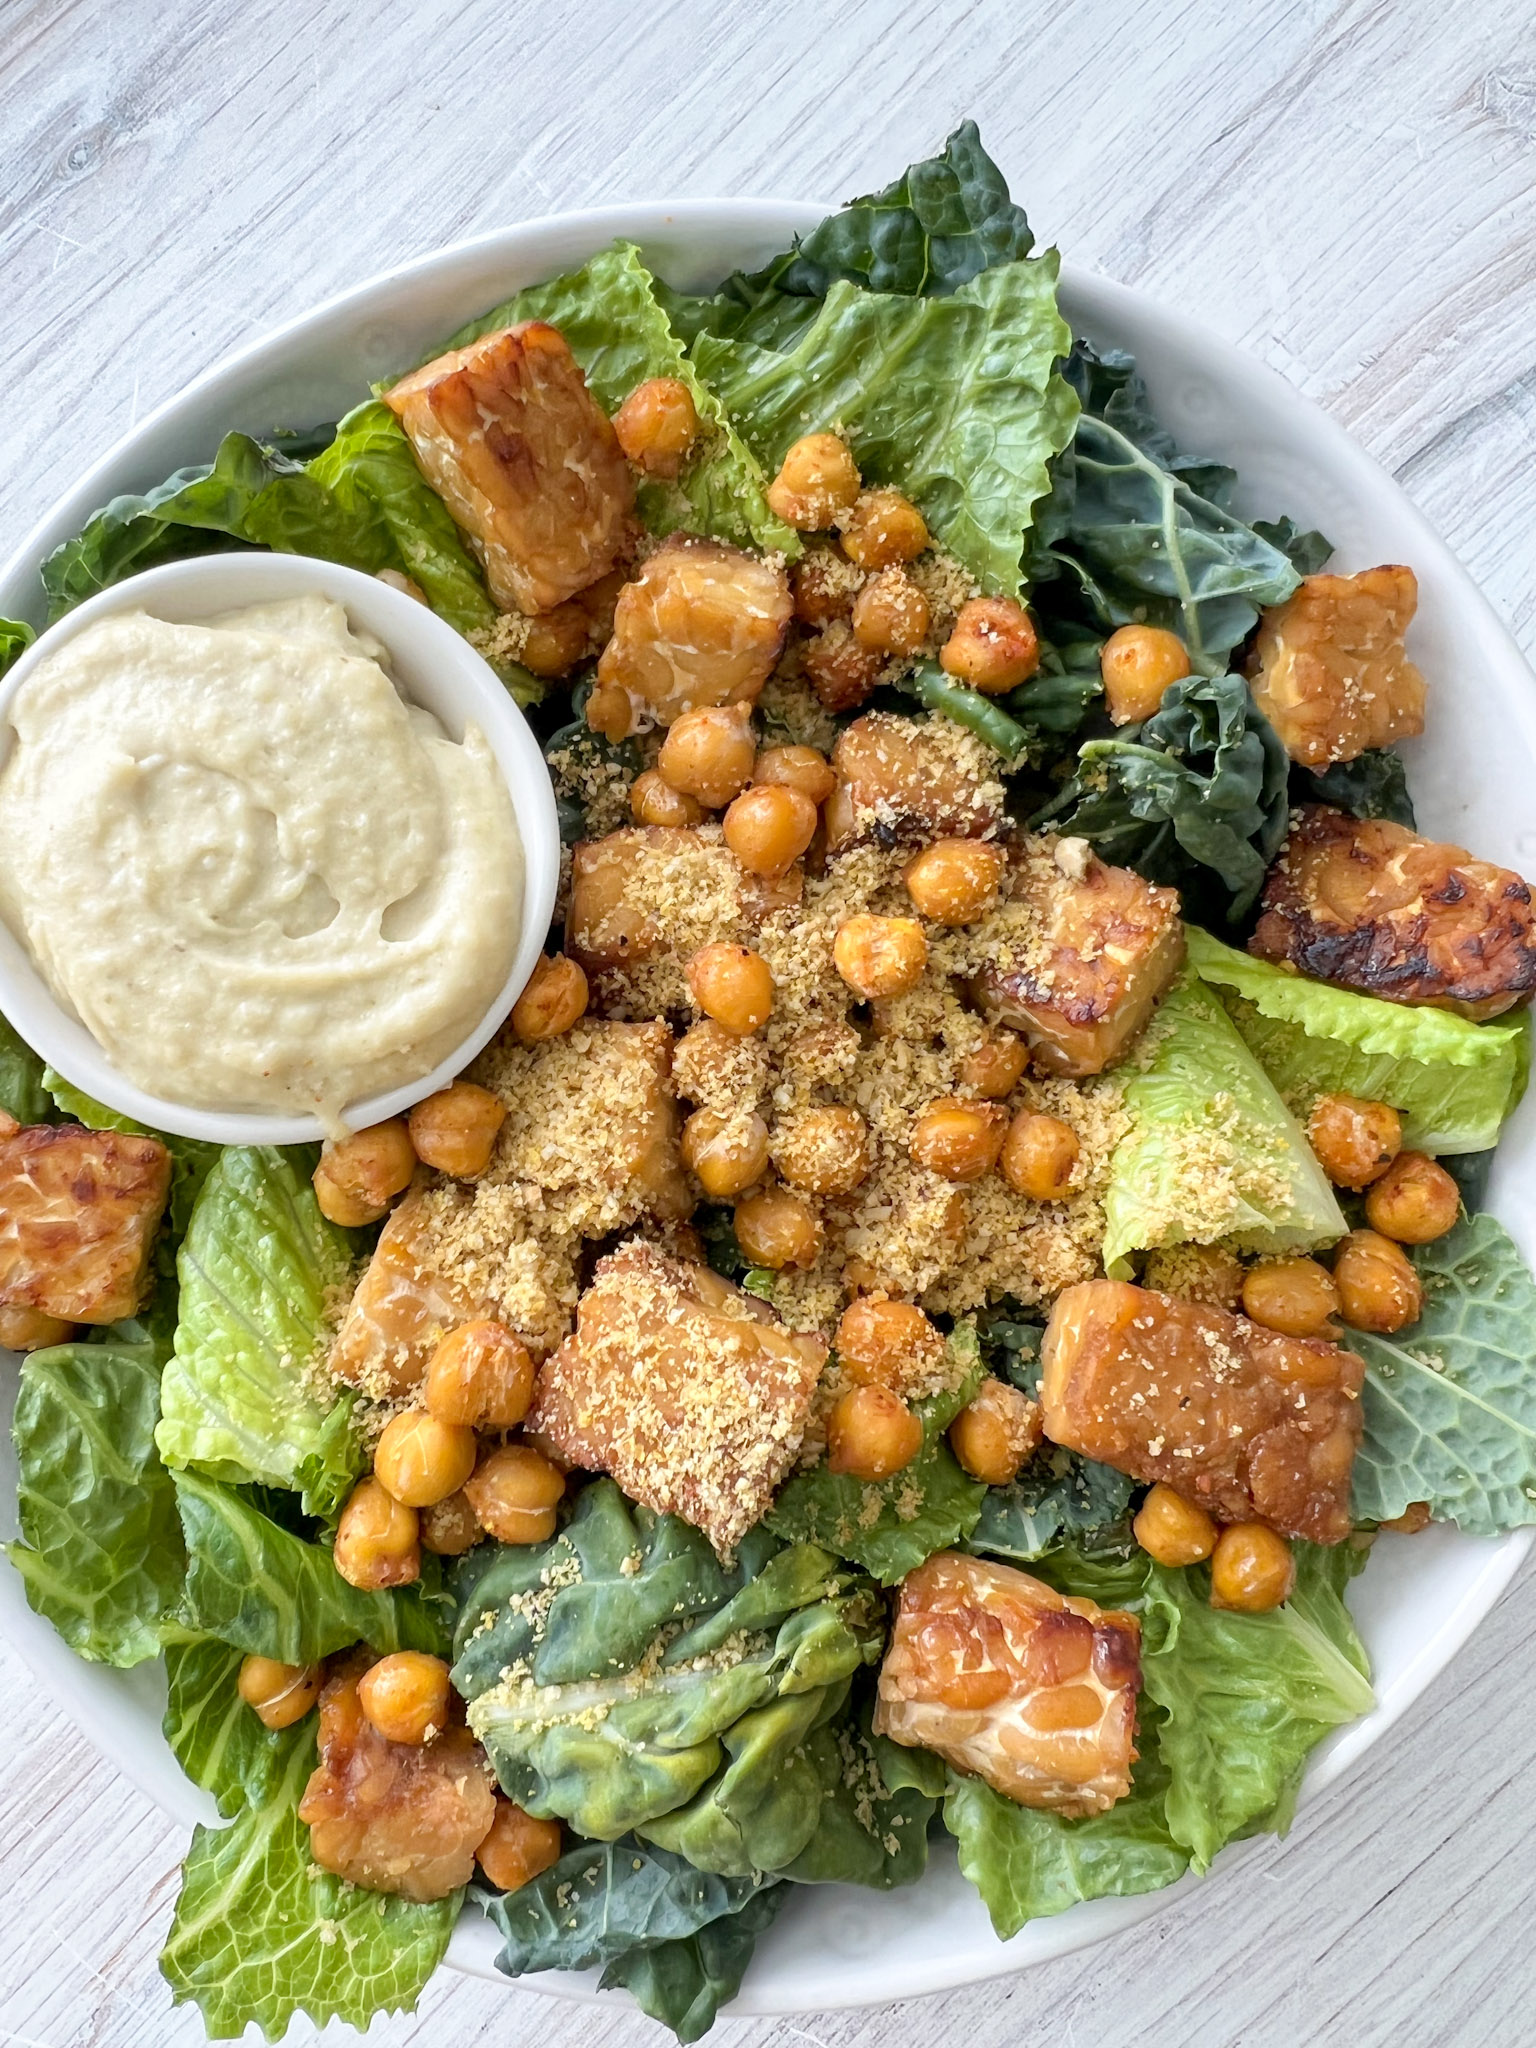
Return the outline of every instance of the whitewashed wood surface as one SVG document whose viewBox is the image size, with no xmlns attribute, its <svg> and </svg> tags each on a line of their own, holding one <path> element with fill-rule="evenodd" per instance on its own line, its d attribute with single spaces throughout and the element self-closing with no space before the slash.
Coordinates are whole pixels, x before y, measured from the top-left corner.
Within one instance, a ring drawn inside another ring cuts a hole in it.
<svg viewBox="0 0 1536 2048">
<path fill-rule="evenodd" d="M 973 114 L 1037 227 L 1078 261 L 1181 305 L 1281 369 L 1396 471 L 1536 655 L 1536 25 L 1521 0 L 1162 0 L 839 0 L 583 0 L 209 0 L 0 0 L 0 348 L 11 398 L 0 412 L 0 553 L 119 432 L 230 347 L 373 272 L 450 240 L 525 217 L 622 198 L 759 193 L 835 198 L 871 189 Z M 1376 2048 L 1515 2048 L 1536 2039 L 1534 1951 L 1536 1577 L 1528 1575 L 1400 1727 L 1294 1832 L 1115 1944 L 936 2001 L 796 2020 L 721 2022 L 719 2048 L 1032 2045 L 1161 2048 Z M 154 1964 L 175 1890 L 181 1835 L 101 1762 L 0 1645 L 0 2048 L 177 2048 L 203 2039 L 195 2013 L 173 2011 Z M 371 2043 L 664 2045 L 662 2031 L 629 2012 L 596 2012 L 441 1974 L 414 2018 L 377 2022 Z"/>
</svg>

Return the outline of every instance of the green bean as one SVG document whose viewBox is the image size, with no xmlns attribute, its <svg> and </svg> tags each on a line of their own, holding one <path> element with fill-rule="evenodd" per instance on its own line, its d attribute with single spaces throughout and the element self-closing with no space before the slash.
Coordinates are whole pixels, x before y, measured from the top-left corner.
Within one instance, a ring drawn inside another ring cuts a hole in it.
<svg viewBox="0 0 1536 2048">
<path fill-rule="evenodd" d="M 944 714 L 970 730 L 1009 761 L 1015 761 L 1027 751 L 1030 737 L 1025 728 L 978 691 L 951 681 L 936 665 L 924 662 L 897 683 L 899 689 L 920 699 L 929 709 Z"/>
</svg>

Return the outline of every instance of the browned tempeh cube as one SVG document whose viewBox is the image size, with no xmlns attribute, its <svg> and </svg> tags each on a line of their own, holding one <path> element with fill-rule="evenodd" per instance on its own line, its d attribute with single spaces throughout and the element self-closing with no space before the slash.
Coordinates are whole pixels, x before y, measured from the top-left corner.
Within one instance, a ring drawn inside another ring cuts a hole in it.
<svg viewBox="0 0 1536 2048">
<path fill-rule="evenodd" d="M 810 1401 L 827 1352 L 823 1340 L 784 1329 L 765 1304 L 733 1287 L 709 1269 L 668 1256 L 634 1240 L 600 1262 L 578 1309 L 577 1331 L 541 1369 L 527 1425 L 572 1464 L 613 1475 L 627 1495 L 658 1512 L 672 1512 L 703 1530 L 722 1554 L 729 1553 L 766 1510 L 800 1449 Z"/>
<path fill-rule="evenodd" d="M 1020 1569 L 946 1551 L 934 1555 L 903 1581 L 894 1627 L 879 1679 L 875 1729 L 901 1744 L 931 1749 L 1016 1802 L 1077 1818 L 1106 1810 L 1129 1791 L 1140 1674 L 1140 1624 L 1129 1614 L 1105 1612 L 1089 1599 L 1063 1596 Z"/>
<path fill-rule="evenodd" d="M 1226 1523 L 1261 1519 L 1286 1534 L 1330 1545 L 1350 1534 L 1349 1483 L 1362 1426 L 1359 1397 L 1365 1370 L 1360 1357 L 1326 1340 L 1285 1336 L 1218 1308 L 1114 1281 L 1098 1279 L 1070 1288 L 1057 1298 L 1043 1343 L 1041 1395 L 1045 1433 L 1052 1440 L 1146 1482 L 1164 1482 Z"/>
<path fill-rule="evenodd" d="M 74 1124 L 23 1127 L 0 1111 L 0 1304 L 36 1310 L 70 1323 L 107 1324 L 135 1314 L 148 1290 L 152 1246 L 168 1195 L 173 1164 L 166 1147 L 154 1138 L 111 1130 L 91 1131 Z"/>
<path fill-rule="evenodd" d="M 583 374 L 559 330 L 544 322 L 530 321 L 489 334 L 410 373 L 384 396 L 400 418 L 422 469 L 484 561 L 490 593 L 500 606 L 533 614 L 550 609 L 608 573 L 627 544 L 634 482 L 611 424 L 587 389 Z"/>
<path fill-rule="evenodd" d="M 1259 957 L 1288 963 L 1304 975 L 1392 1001 L 1444 1008 L 1478 1022 L 1529 1000 L 1536 987 L 1536 923 L 1530 885 L 1514 872 L 1475 858 L 1458 845 L 1434 842 L 1386 819 L 1355 819 L 1329 806 L 1307 805 L 1292 814 L 1290 837 L 1265 886 L 1262 913 L 1248 948 Z"/>
<path fill-rule="evenodd" d="M 1140 1030 L 1182 962 L 1184 944 L 1177 891 L 1152 885 L 1132 871 L 1103 863 L 1081 840 L 1029 839 L 1013 851 L 1005 887 L 1009 902 L 1034 914 L 1017 945 L 1005 943 L 974 985 L 975 998 L 990 1017 L 1020 1032 L 1032 1045 L 1036 1065 L 1048 1072 L 1077 1077 L 1098 1073 L 1121 1053 Z"/>
<path fill-rule="evenodd" d="M 783 647 L 793 607 L 784 568 L 718 541 L 675 534 L 656 550 L 619 595 L 611 638 L 600 660 L 599 681 L 624 688 L 657 723 L 667 726 L 688 709 L 756 701 Z"/>
<path fill-rule="evenodd" d="M 995 773 L 997 754 L 955 722 L 944 718 L 919 719 L 872 711 L 845 727 L 830 758 L 839 780 L 823 811 L 830 850 L 868 840 L 922 842 L 938 837 L 993 837 L 1006 818 L 1004 790 Z"/>
<path fill-rule="evenodd" d="M 1402 639 L 1417 607 L 1417 582 L 1411 568 L 1386 564 L 1350 576 L 1324 574 L 1307 577 L 1289 599 L 1263 612 L 1250 669 L 1254 698 L 1295 761 L 1316 770 L 1423 732 L 1426 682 L 1406 653 Z"/>
</svg>

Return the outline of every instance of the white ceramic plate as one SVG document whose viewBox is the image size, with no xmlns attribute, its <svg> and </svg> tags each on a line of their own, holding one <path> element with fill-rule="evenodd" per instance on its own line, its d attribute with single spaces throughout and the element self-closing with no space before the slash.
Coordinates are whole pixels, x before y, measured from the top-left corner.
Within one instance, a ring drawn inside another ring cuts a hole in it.
<svg viewBox="0 0 1536 2048">
<path fill-rule="evenodd" d="M 1186 449 L 1232 462 L 1243 479 L 1241 510 L 1321 527 L 1334 541 L 1344 570 L 1400 560 L 1417 570 L 1422 596 L 1410 644 L 1431 685 L 1428 734 L 1405 751 L 1423 826 L 1527 873 L 1536 868 L 1530 791 L 1536 784 L 1536 686 L 1515 644 L 1454 558 L 1393 482 L 1330 420 L 1268 369 L 1140 294 L 1067 268 L 1062 303 L 1075 328 L 1136 353 L 1163 422 Z M 437 339 L 521 286 L 567 270 L 620 234 L 639 242 L 658 271 L 682 289 L 708 289 L 734 266 L 760 263 L 829 209 L 767 200 L 621 206 L 528 223 L 422 259 L 345 295 L 214 368 L 133 431 L 60 502 L 0 573 L 0 614 L 42 619 L 37 562 L 112 494 L 149 488 L 179 466 L 208 458 L 229 427 L 259 433 L 336 418 L 379 378 L 416 361 Z M 850 1888 L 799 1892 L 761 1944 L 734 2012 L 769 2014 L 878 2003 L 982 1980 L 1091 1943 L 1155 1912 L 1174 1892 L 1083 1906 L 1000 1944 L 947 1849 L 938 1844 L 932 1871 L 917 1890 L 878 1895 Z M 1378 1709 L 1315 1753 L 1302 1797 L 1314 1800 L 1387 1729 L 1456 1652 L 1510 1579 L 1531 1544 L 1528 1532 L 1487 1543 L 1439 1527 L 1413 1538 L 1383 1538 L 1350 1598 L 1377 1677 Z M 26 1607 L 16 1574 L 0 1568 L 0 1627 L 94 1744 L 166 1811 L 185 1821 L 213 1818 L 210 1804 L 182 1778 L 158 1730 L 164 1691 L 157 1668 L 119 1675 L 79 1662 Z M 1532 1257 L 1536 1246 L 1536 1096 L 1507 1131 L 1490 1202 Z M 464 1918 L 449 1959 L 473 1973 L 492 1976 L 495 1943 L 485 1922 Z M 597 1996 L 590 1980 L 561 1976 L 526 1980 L 566 1996 Z M 1225 1852 L 1208 1883 L 1243 1883 L 1241 1850 Z M 0 1518 L 13 1518 L 14 1469 L 0 1473 Z"/>
</svg>

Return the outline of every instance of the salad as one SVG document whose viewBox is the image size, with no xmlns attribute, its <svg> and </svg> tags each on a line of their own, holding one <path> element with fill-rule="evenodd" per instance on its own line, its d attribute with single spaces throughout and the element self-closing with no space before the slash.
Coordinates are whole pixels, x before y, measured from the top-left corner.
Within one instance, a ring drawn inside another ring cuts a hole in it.
<svg viewBox="0 0 1536 2048">
<path fill-rule="evenodd" d="M 624 242 L 485 313 L 332 427 L 224 440 L 212 462 L 106 506 L 42 566 L 53 614 L 153 563 L 230 546 L 309 553 L 396 581 L 480 647 L 543 737 L 569 852 L 557 930 L 501 1033 L 464 1076 L 399 1119 L 310 1148 L 224 1148 L 143 1130 L 79 1093 L 4 1026 L 0 1070 L 0 1338 L 24 1352 L 14 1421 L 26 1596 L 81 1656 L 121 1668 L 165 1659 L 167 1741 L 224 1821 L 195 1831 L 161 1968 L 216 2038 L 411 2007 L 465 1910 L 490 1916 L 507 1973 L 597 1967 L 686 2042 L 704 2034 L 797 1885 L 909 1886 L 949 1840 L 1001 1937 L 1084 1900 L 1166 1887 L 1240 1836 L 1286 1829 L 1309 1752 L 1373 1702 L 1345 1591 L 1381 1532 L 1445 1521 L 1484 1536 L 1536 1522 L 1536 1281 L 1482 1199 L 1489 1159 L 1525 1081 L 1536 920 L 1520 877 L 1418 833 L 1397 741 L 1422 731 L 1427 682 L 1404 651 L 1417 589 L 1407 566 L 1331 575 L 1326 537 L 1234 510 L 1234 473 L 1162 430 L 1132 360 L 1069 331 L 1056 273 L 969 123 L 933 158 L 708 297 L 677 293 Z M 33 637 L 0 623 L 0 663 Z"/>
</svg>

